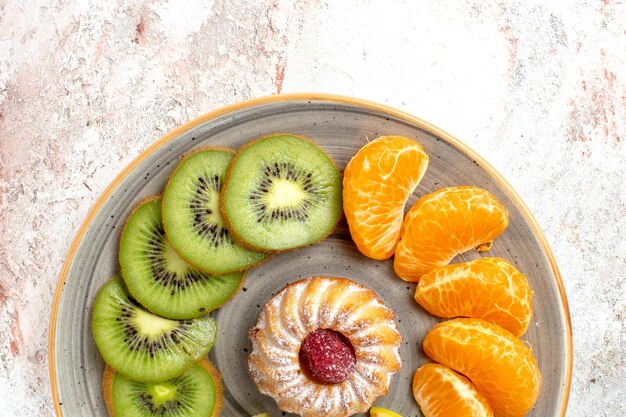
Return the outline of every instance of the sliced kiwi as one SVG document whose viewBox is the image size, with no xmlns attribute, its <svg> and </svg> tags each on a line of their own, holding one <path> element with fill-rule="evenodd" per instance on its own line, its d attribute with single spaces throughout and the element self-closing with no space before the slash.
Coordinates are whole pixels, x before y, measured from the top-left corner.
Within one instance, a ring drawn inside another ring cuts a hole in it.
<svg viewBox="0 0 626 417">
<path fill-rule="evenodd" d="M 233 150 L 210 148 L 206 148 L 195 152 L 189 155 L 179 164 L 170 178 L 164 192 L 162 208 L 164 228 L 168 238 L 175 250 L 188 262 L 209 273 L 220 274 L 246 269 L 266 258 L 268 254 L 251 250 L 234 242 L 222 219 L 219 209 L 219 196 L 227 168 L 234 154 Z"/>
<path fill-rule="evenodd" d="M 257 250 L 285 250 L 311 244 L 322 239 L 332 231 L 339 219 L 342 207 L 341 175 L 328 155 L 313 142 L 305 138 L 288 134 L 276 134 L 259 139 L 241 148 L 229 165 L 221 197 L 221 210 L 231 233 L 245 244 Z"/>
<path fill-rule="evenodd" d="M 134 380 L 144 382 L 159 382 L 176 377 L 208 353 L 216 340 L 217 328 L 215 320 L 207 316 L 191 320 L 169 320 L 153 314 L 140 307 L 127 291 L 121 278 L 115 277 L 101 288 L 96 298 L 93 309 L 92 330 L 96 344 L 106 362 L 118 372 Z"/>
<path fill-rule="evenodd" d="M 103 379 L 103 393 L 108 412 L 111 417 L 217 417 L 221 413 L 223 390 L 220 376 L 216 368 L 208 360 L 202 360 L 177 377 L 163 382 L 155 383 L 136 382 L 116 372 L 110 367 L 106 367 Z"/>
<path fill-rule="evenodd" d="M 157 196 L 143 202 L 131 213 L 123 230 L 120 245 L 119 259 L 122 275 L 131 294 L 138 302 L 149 310 L 162 316 L 173 319 L 186 319 L 200 316 L 224 303 L 237 291 L 244 279 L 244 272 L 212 276 L 191 266 L 180 258 L 165 236 L 161 218 L 161 200 Z"/>
</svg>

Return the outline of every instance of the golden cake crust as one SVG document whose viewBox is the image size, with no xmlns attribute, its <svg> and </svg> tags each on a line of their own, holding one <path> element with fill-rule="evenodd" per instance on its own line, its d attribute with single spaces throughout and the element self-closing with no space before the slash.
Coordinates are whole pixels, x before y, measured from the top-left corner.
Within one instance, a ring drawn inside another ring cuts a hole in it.
<svg viewBox="0 0 626 417">
<path fill-rule="evenodd" d="M 313 277 L 292 283 L 283 289 L 266 304 L 260 314 L 256 326 L 251 329 L 249 334 L 253 347 L 248 359 L 248 367 L 251 378 L 263 394 L 273 397 L 281 410 L 307 417 L 344 417 L 367 411 L 376 398 L 387 393 L 391 378 L 400 368 L 399 347 L 402 341 L 395 322 L 395 314 L 385 305 L 374 291 L 346 278 Z M 343 334 L 353 346 L 356 360 L 355 371 L 343 382 L 336 384 L 322 384 L 313 380 L 300 368 L 299 353 L 301 343 L 308 334 L 319 329 L 331 329 Z"/>
</svg>

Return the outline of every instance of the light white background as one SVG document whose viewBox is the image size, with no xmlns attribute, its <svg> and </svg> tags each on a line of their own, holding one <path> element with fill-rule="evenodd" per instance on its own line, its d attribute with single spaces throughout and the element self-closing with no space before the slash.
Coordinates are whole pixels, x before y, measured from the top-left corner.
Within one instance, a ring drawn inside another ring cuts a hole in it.
<svg viewBox="0 0 626 417">
<path fill-rule="evenodd" d="M 626 5 L 623 0 L 298 1 L 276 0 L 31 1 L 0 0 L 0 416 L 53 416 L 47 368 L 47 336 L 53 292 L 63 259 L 76 231 L 93 202 L 115 175 L 154 140 L 183 122 L 223 105 L 262 95 L 300 91 L 328 92 L 355 96 L 395 106 L 426 119 L 460 138 L 479 152 L 510 181 L 530 207 L 549 238 L 562 271 L 571 306 L 575 348 L 574 377 L 568 416 L 626 416 Z"/>
</svg>

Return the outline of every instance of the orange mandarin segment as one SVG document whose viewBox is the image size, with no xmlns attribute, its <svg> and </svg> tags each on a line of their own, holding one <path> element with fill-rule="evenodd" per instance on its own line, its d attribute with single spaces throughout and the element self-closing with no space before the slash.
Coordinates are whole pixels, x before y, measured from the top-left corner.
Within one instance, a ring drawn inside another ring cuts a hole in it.
<svg viewBox="0 0 626 417">
<path fill-rule="evenodd" d="M 463 317 L 481 318 L 499 325 L 518 337 L 525 333 L 532 317 L 532 292 L 529 287 L 526 277 L 507 261 L 501 258 L 486 257 L 474 261 L 438 267 L 421 277 L 415 293 L 415 300 L 426 310 L 433 315 L 446 318 Z"/>
<path fill-rule="evenodd" d="M 523 342 L 501 327 L 481 319 L 463 318 L 443 322 L 434 327 L 424 339 L 423 346 L 426 356 L 466 376 L 475 386 L 478 392 L 484 396 L 498 417 L 523 417 L 532 409 L 538 397 L 541 383 L 541 375 L 531 349 Z"/>
<path fill-rule="evenodd" d="M 463 376 L 442 365 L 430 363 L 420 367 L 415 373 L 412 386 L 413 394 L 425 417 L 493 417 L 494 413 L 484 396 L 479 393 L 471 382 Z"/>
<path fill-rule="evenodd" d="M 399 277 L 407 281 L 418 281 L 420 277 L 436 267 L 447 265 L 456 255 L 480 246 L 481 251 L 488 250 L 492 241 L 504 231 L 508 224 L 508 213 L 504 206 L 488 191 L 477 187 L 464 186 L 443 188 L 420 198 L 405 217 L 401 230 L 401 238 L 395 251 L 394 268 Z"/>
<path fill-rule="evenodd" d="M 366 256 L 380 260 L 389 258 L 393 254 L 399 239 L 405 204 L 425 173 L 428 163 L 428 158 L 421 145 L 410 139 L 399 136 L 382 136 L 362 147 L 350 161 L 344 170 L 343 187 L 343 205 L 352 238 L 360 251 Z"/>
</svg>

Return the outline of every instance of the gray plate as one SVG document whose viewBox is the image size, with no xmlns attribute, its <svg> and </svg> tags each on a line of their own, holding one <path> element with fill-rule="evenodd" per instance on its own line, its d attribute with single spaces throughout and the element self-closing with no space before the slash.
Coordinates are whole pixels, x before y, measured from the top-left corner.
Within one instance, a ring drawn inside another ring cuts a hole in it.
<svg viewBox="0 0 626 417">
<path fill-rule="evenodd" d="M 348 98 L 315 94 L 267 97 L 227 107 L 193 121 L 164 137 L 143 153 L 119 175 L 94 206 L 77 235 L 61 274 L 53 307 L 50 335 L 50 367 L 53 396 L 58 417 L 106 417 L 101 391 L 101 377 L 104 364 L 91 337 L 90 322 L 92 301 L 99 287 L 118 271 L 117 253 L 119 233 L 130 210 L 141 198 L 160 193 L 174 165 L 185 153 L 199 146 L 218 145 L 236 148 L 252 139 L 274 132 L 289 132 L 309 136 L 328 152 L 342 169 L 354 153 L 369 140 L 383 134 L 395 134 L 410 137 L 421 143 L 431 158 L 428 170 L 407 207 L 420 196 L 444 186 L 473 185 L 488 189 L 509 209 L 510 226 L 496 241 L 489 255 L 505 257 L 526 275 L 534 292 L 534 319 L 524 338 L 532 347 L 543 376 L 543 385 L 537 405 L 530 416 L 540 417 L 564 416 L 571 378 L 571 329 L 565 295 L 556 264 L 543 235 L 525 206 L 506 182 L 483 160 L 459 141 L 423 121 L 404 113 L 376 104 Z M 281 416 L 273 400 L 260 394 L 247 376 L 246 356 L 251 347 L 246 335 L 264 303 L 286 284 L 307 276 L 326 275 L 350 278 L 374 289 L 397 314 L 399 327 L 405 342 L 401 349 L 402 369 L 394 378 L 388 395 L 376 403 L 408 417 L 421 415 L 411 393 L 411 379 L 416 368 L 427 361 L 421 349 L 422 338 L 438 320 L 425 312 L 413 301 L 414 284 L 407 284 L 394 276 L 392 261 L 377 262 L 360 255 L 350 240 L 346 225 L 342 223 L 331 237 L 310 247 L 277 255 L 250 271 L 243 289 L 230 302 L 214 313 L 220 327 L 219 339 L 209 356 L 222 372 L 225 389 L 223 416 L 248 416 L 262 411 Z M 454 261 L 465 261 L 477 258 L 478 254 L 472 251 Z"/>
</svg>

